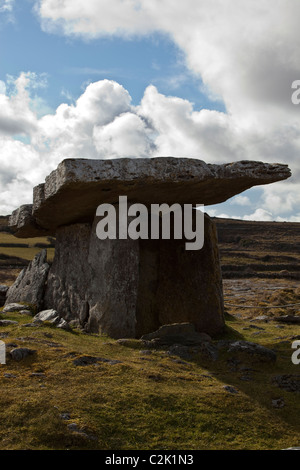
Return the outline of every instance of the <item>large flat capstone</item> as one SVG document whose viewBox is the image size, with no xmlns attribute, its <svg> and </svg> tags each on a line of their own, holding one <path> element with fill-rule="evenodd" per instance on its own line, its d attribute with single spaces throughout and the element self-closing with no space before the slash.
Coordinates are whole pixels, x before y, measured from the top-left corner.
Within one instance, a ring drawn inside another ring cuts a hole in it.
<svg viewBox="0 0 300 470">
<path fill-rule="evenodd" d="M 288 178 L 291 173 L 286 164 L 270 164 L 254 161 L 242 161 L 220 165 L 207 163 L 196 159 L 167 157 L 148 158 L 101 160 L 79 159 L 66 159 L 46 178 L 45 182 L 34 188 L 33 205 L 25 205 L 14 211 L 10 219 L 10 224 L 15 231 L 15 235 L 23 238 L 48 234 L 54 235 L 58 227 L 79 222 L 92 222 L 98 205 L 104 203 L 117 203 L 119 196 L 126 195 L 129 201 L 142 203 L 147 206 L 157 203 L 201 204 L 210 205 L 220 203 L 253 186 L 271 183 Z"/>
</svg>

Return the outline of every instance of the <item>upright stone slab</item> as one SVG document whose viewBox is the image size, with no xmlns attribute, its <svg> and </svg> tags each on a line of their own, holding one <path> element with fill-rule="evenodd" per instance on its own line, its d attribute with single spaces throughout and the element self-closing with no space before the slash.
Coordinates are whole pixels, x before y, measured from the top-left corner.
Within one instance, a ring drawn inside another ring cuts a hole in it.
<svg viewBox="0 0 300 470">
<path fill-rule="evenodd" d="M 24 301 L 22 302 L 30 303 L 38 309 L 42 307 L 45 288 L 49 268 L 49 264 L 47 262 L 47 252 L 45 248 L 32 259 L 28 266 L 21 271 L 14 284 L 8 290 L 6 298 L 6 304 L 14 303 Z"/>
<path fill-rule="evenodd" d="M 213 335 L 220 332 L 224 328 L 222 282 L 215 225 L 206 214 L 205 219 L 205 238 L 202 250 L 188 251 L 184 248 L 186 240 L 99 240 L 96 235 L 96 224 L 99 219 L 95 218 L 93 225 L 85 224 L 76 224 L 60 228 L 57 232 L 55 258 L 49 273 L 43 308 L 54 308 L 67 320 L 78 318 L 88 331 L 104 333 L 116 338 L 125 337 L 139 337 L 169 323 L 190 322 L 194 324 L 197 331 L 203 332 Z"/>
<path fill-rule="evenodd" d="M 113 337 L 135 336 L 135 303 L 138 283 L 139 245 L 133 240 L 99 240 L 96 236 L 96 229 L 88 224 L 76 224 L 58 229 L 57 233 L 55 257 L 50 270 L 44 301 L 45 308 L 54 308 L 67 320 L 78 318 L 82 326 L 85 326 L 88 331 L 96 332 L 101 331 Z"/>
</svg>

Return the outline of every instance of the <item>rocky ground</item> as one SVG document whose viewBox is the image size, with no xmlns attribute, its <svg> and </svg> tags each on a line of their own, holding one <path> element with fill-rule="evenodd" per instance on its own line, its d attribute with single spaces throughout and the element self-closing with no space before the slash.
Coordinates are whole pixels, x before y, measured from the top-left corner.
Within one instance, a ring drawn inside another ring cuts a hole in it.
<svg viewBox="0 0 300 470">
<path fill-rule="evenodd" d="M 161 331 L 139 340 L 123 339 L 117 341 L 103 335 L 87 334 L 75 324 L 65 325 L 54 311 L 35 317 L 31 306 L 13 307 L 0 312 L 0 339 L 6 346 L 6 364 L 0 364 L 1 405 L 0 410 L 0 449 L 247 449 L 282 449 L 299 446 L 300 424 L 300 364 L 292 363 L 293 343 L 300 340 L 300 281 L 295 267 L 300 260 L 298 224 L 261 225 L 246 224 L 238 233 L 237 222 L 220 221 L 219 230 L 220 250 L 222 263 L 226 326 L 225 334 L 213 339 L 195 334 L 188 325 L 184 330 Z"/>
</svg>

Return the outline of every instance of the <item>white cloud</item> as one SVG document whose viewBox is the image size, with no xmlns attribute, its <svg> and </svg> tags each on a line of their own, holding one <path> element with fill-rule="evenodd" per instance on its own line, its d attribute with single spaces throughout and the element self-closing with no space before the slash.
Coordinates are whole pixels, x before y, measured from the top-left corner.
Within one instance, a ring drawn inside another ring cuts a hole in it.
<svg viewBox="0 0 300 470">
<path fill-rule="evenodd" d="M 237 195 L 232 199 L 230 203 L 232 204 L 236 204 L 242 206 L 246 206 L 251 205 L 251 202 L 248 196 L 241 195 Z"/>
<path fill-rule="evenodd" d="M 25 134 L 31 131 L 36 126 L 36 119 L 35 115 L 30 108 L 30 96 L 28 90 L 31 79 L 30 75 L 22 72 L 19 77 L 14 82 L 13 92 L 9 95 L 7 95 L 7 88 L 11 87 L 12 78 L 9 78 L 7 87 L 5 83 L 1 86 L 0 101 L 0 135 L 6 135 Z"/>
<path fill-rule="evenodd" d="M 149 157 L 152 153 L 152 147 L 153 145 L 151 141 L 150 132 L 145 123 L 139 116 L 131 112 L 127 112 L 115 118 L 112 122 L 105 126 L 94 126 L 93 136 L 95 145 L 100 157 L 105 157 L 116 158 L 120 156 L 125 157 Z"/>
<path fill-rule="evenodd" d="M 0 13 L 8 12 L 12 12 L 15 0 L 0 0 Z"/>
</svg>

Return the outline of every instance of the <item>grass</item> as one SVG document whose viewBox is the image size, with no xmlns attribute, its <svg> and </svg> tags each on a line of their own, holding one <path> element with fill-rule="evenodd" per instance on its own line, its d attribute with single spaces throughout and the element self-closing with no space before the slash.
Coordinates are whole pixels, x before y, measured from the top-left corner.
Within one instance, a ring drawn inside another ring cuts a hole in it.
<svg viewBox="0 0 300 470">
<path fill-rule="evenodd" d="M 41 248 L 34 246 L 38 243 L 49 243 L 46 237 L 28 238 L 20 239 L 9 233 L 4 232 L 0 232 L 0 244 L 11 244 L 11 246 L 0 246 L 0 254 L 11 256 L 15 256 L 21 258 L 25 260 L 32 260 L 37 253 L 41 251 Z M 54 248 L 49 247 L 51 248 L 47 248 L 47 256 L 50 261 L 54 258 Z M 28 245 L 28 247 L 22 247 L 14 246 L 19 243 L 22 243 Z"/>
<path fill-rule="evenodd" d="M 240 371 L 231 371 L 228 366 L 228 353 L 222 353 L 218 361 L 211 361 L 199 355 L 188 361 L 182 361 L 162 350 L 154 350 L 148 356 L 140 352 L 144 348 L 138 340 L 133 340 L 123 345 L 112 339 L 101 335 L 87 335 L 77 330 L 67 332 L 48 325 L 33 328 L 21 326 L 31 321 L 30 317 L 11 312 L 0 317 L 19 321 L 18 326 L 0 327 L 0 333 L 9 333 L 4 339 L 8 350 L 15 345 L 35 349 L 37 353 L 20 362 L 16 362 L 9 358 L 6 365 L 0 365 L 1 408 L 0 417 L 0 449 L 107 449 L 191 450 L 202 449 L 278 449 L 299 445 L 299 394 L 285 391 L 272 384 L 271 378 L 278 374 L 299 373 L 299 367 L 291 363 L 291 341 L 281 342 L 300 332 L 300 327 L 288 326 L 279 331 L 273 323 L 264 324 L 259 336 L 253 336 L 255 329 L 244 330 L 247 321 L 227 315 L 227 331 L 224 338 L 241 338 L 259 343 L 278 350 L 278 359 L 276 365 L 254 364 L 253 381 L 242 381 Z M 74 358 L 87 355 L 118 360 L 122 362 L 113 365 L 103 362 L 86 366 L 74 366 Z M 272 408 L 272 399 L 284 398 L 285 406 L 280 409 Z M 229 383 L 240 392 L 234 396 L 222 388 Z M 69 423 L 75 423 L 85 434 L 68 430 Z M 70 414 L 70 420 L 63 420 L 60 416 L 64 413 Z M 4 373 L 14 374 L 15 378 L 4 378 Z M 30 376 L 42 372 L 44 376 Z"/>
<path fill-rule="evenodd" d="M 148 355 L 141 352 L 146 347 L 137 340 L 126 341 L 126 345 L 102 335 L 87 335 L 78 330 L 67 332 L 46 324 L 38 327 L 25 327 L 33 318 L 16 313 L 0 314 L 0 319 L 17 320 L 19 325 L 0 327 L 0 339 L 5 342 L 8 353 L 14 347 L 27 347 L 36 350 L 35 354 L 20 362 L 15 362 L 7 354 L 7 363 L 0 366 L 0 450 L 30 449 L 34 450 L 87 449 L 121 450 L 198 450 L 281 449 L 299 445 L 300 407 L 299 393 L 285 391 L 272 383 L 273 376 L 287 374 L 300 374 L 300 365 L 293 365 L 291 361 L 293 336 L 300 335 L 300 325 L 286 325 L 279 330 L 274 323 L 250 323 L 250 316 L 287 314 L 287 310 L 261 310 L 258 305 L 257 310 L 247 311 L 231 307 L 226 314 L 226 332 L 218 339 L 250 341 L 277 350 L 276 364 L 251 363 L 240 357 L 241 363 L 250 368 L 251 381 L 243 380 L 244 372 L 232 366 L 231 355 L 221 350 L 219 360 L 213 361 L 196 354 L 192 360 L 182 360 L 161 350 L 154 350 Z M 235 246 L 236 253 L 221 252 L 223 264 L 244 264 L 257 263 L 266 253 L 274 258 L 262 263 L 287 262 L 283 255 L 269 250 L 256 251 L 255 246 L 244 256 L 239 246 Z M 7 233 L 0 232 L 0 243 L 27 243 L 29 248 L 0 247 L 0 253 L 31 260 L 40 249 L 34 244 L 47 242 L 47 238 L 18 239 Z M 289 290 L 287 281 L 287 290 L 268 295 L 263 289 L 254 300 L 262 305 L 295 302 L 299 297 L 299 291 Z M 121 362 L 113 365 L 102 361 L 86 366 L 75 366 L 73 360 L 84 355 L 115 359 Z M 15 268 L 7 269 L 2 266 L 0 283 L 11 284 L 17 273 Z M 283 408 L 273 408 L 272 400 L 282 398 L 286 404 Z M 223 385 L 231 385 L 239 391 L 236 395 L 224 391 Z M 82 432 L 74 432 L 67 427 L 74 422 Z M 298 253 L 290 251 L 291 262 L 297 262 Z M 47 258 L 53 259 L 54 248 L 49 248 Z M 69 420 L 62 419 L 63 414 L 69 415 Z M 16 377 L 8 378 L 3 375 L 11 374 Z M 255 324 L 264 330 L 254 329 Z M 241 303 L 231 299 L 231 303 Z"/>
</svg>

